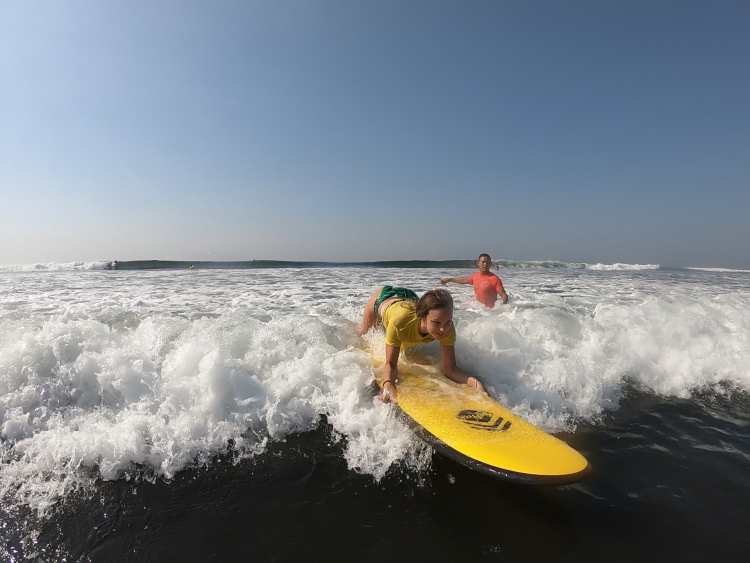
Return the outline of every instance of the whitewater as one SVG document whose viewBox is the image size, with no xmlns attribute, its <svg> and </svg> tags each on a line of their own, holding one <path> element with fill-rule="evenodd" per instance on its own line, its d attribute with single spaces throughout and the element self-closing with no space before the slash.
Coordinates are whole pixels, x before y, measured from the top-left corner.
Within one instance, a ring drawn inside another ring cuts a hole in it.
<svg viewBox="0 0 750 563">
<path fill-rule="evenodd" d="M 0 493 L 5 501 L 43 514 L 75 493 L 92 493 L 103 480 L 169 481 L 186 469 L 210 465 L 221 456 L 237 460 L 263 456 L 270 444 L 313 429 L 326 419 L 351 471 L 381 480 L 394 465 L 416 474 L 429 468 L 432 453 L 370 391 L 375 374 L 367 348 L 383 347 L 383 334 L 357 334 L 366 297 L 383 284 L 406 286 L 420 293 L 438 286 L 440 277 L 470 275 L 471 268 L 336 266 L 190 270 L 183 268 L 112 270 L 109 262 L 0 267 Z M 575 432 L 579 424 L 598 425 L 606 413 L 618 411 L 625 390 L 634 388 L 647 394 L 691 400 L 699 394 L 750 391 L 750 272 L 709 269 L 668 269 L 653 265 L 578 265 L 504 262 L 499 273 L 511 301 L 490 311 L 475 301 L 470 286 L 448 285 L 455 301 L 458 366 L 483 380 L 491 395 L 519 415 L 551 433 Z M 416 353 L 437 359 L 435 343 Z"/>
</svg>

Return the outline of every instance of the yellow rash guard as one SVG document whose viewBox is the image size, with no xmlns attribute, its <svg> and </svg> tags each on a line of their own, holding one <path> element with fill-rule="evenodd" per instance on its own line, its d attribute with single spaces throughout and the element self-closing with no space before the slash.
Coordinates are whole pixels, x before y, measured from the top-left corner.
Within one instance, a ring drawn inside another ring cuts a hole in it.
<svg viewBox="0 0 750 563">
<path fill-rule="evenodd" d="M 383 323 L 386 330 L 386 336 L 385 341 L 387 345 L 404 349 L 419 344 L 428 343 L 435 340 L 430 334 L 423 336 L 419 333 L 419 320 L 415 311 L 415 303 L 410 300 L 396 302 L 388 306 L 383 314 Z M 455 326 L 452 322 L 443 339 L 439 340 L 441 346 L 454 346 L 456 338 Z"/>
</svg>

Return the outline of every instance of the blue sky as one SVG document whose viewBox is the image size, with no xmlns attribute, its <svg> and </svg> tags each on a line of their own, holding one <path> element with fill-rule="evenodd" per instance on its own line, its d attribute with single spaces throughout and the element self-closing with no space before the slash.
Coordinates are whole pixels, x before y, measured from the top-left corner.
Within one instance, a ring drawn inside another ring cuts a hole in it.
<svg viewBox="0 0 750 563">
<path fill-rule="evenodd" d="M 2 65 L 0 88 L 0 264 L 127 259 L 224 260 L 271 259 L 351 261 L 398 259 L 460 259 L 488 251 L 494 258 L 750 268 L 750 3 L 743 1 L 398 1 L 130 2 L 0 0 Z"/>
</svg>

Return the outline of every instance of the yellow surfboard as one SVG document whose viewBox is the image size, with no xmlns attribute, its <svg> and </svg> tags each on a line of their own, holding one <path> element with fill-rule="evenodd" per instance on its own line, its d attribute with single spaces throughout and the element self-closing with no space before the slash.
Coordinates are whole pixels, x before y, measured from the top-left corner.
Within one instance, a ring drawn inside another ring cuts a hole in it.
<svg viewBox="0 0 750 563">
<path fill-rule="evenodd" d="M 449 381 L 436 366 L 405 364 L 403 360 L 399 363 L 397 389 L 397 410 L 417 434 L 440 453 L 470 468 L 503 480 L 534 485 L 564 485 L 582 480 L 591 471 L 588 462 L 581 454 L 565 443 L 519 417 L 487 395 L 475 389 Z M 372 356 L 375 368 L 383 364 L 383 359 Z"/>
</svg>

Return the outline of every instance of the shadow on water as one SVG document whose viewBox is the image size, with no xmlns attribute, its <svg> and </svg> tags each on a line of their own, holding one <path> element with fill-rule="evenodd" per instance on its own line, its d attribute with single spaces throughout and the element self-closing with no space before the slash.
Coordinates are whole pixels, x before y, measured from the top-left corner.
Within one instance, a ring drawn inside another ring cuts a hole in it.
<svg viewBox="0 0 750 563">
<path fill-rule="evenodd" d="M 342 445 L 332 444 L 329 427 L 323 426 L 318 430 L 273 445 L 260 458 L 235 465 L 225 459 L 210 468 L 185 472 L 169 483 L 128 483 L 124 481 L 101 483 L 97 498 L 70 500 L 54 518 L 37 524 L 41 532 L 35 540 L 51 560 L 104 561 L 230 560 L 295 561 L 308 557 L 347 561 L 355 553 L 360 561 L 402 560 L 430 558 L 459 561 L 497 560 L 524 561 L 553 559 L 574 548 L 577 541 L 573 519 L 564 499 L 572 490 L 559 491 L 506 485 L 477 474 L 453 462 L 436 456 L 431 471 L 421 474 L 395 469 L 378 485 L 370 478 L 348 470 L 342 457 Z"/>
<path fill-rule="evenodd" d="M 18 560 L 117 561 L 282 561 L 317 560 L 400 561 L 429 559 L 455 561 L 572 561 L 587 560 L 630 561 L 734 561 L 750 547 L 744 527 L 750 513 L 748 411 L 734 400 L 672 401 L 631 390 L 619 409 L 600 425 L 581 425 L 575 433 L 560 436 L 588 457 L 594 472 L 585 482 L 566 487 L 548 488 L 503 484 L 436 455 L 431 468 L 421 474 L 395 467 L 379 484 L 346 468 L 342 443 L 334 440 L 325 421 L 316 430 L 270 445 L 263 455 L 234 464 L 229 459 L 215 460 L 211 467 L 182 472 L 170 483 L 101 482 L 95 497 L 68 500 L 55 516 L 39 523 L 28 515 L 14 519 L 27 533 L 4 538 Z"/>
<path fill-rule="evenodd" d="M 272 445 L 259 459 L 233 464 L 229 460 L 217 461 L 211 468 L 182 473 L 170 483 L 130 483 L 123 481 L 101 483 L 97 497 L 70 501 L 52 520 L 36 523 L 42 528 L 36 542 L 55 560 L 102 561 L 226 560 L 294 561 L 310 557 L 344 560 L 356 553 L 359 560 L 446 558 L 457 561 L 500 560 L 515 554 L 515 560 L 548 559 L 570 542 L 572 522 L 563 504 L 540 490 L 500 484 L 437 456 L 431 470 L 422 474 L 396 469 L 377 485 L 371 478 L 348 471 L 342 455 L 343 446 L 332 442 L 329 427 L 323 425 L 317 430 Z M 540 533 L 554 539 L 550 542 L 539 542 L 535 539 Z"/>
</svg>

